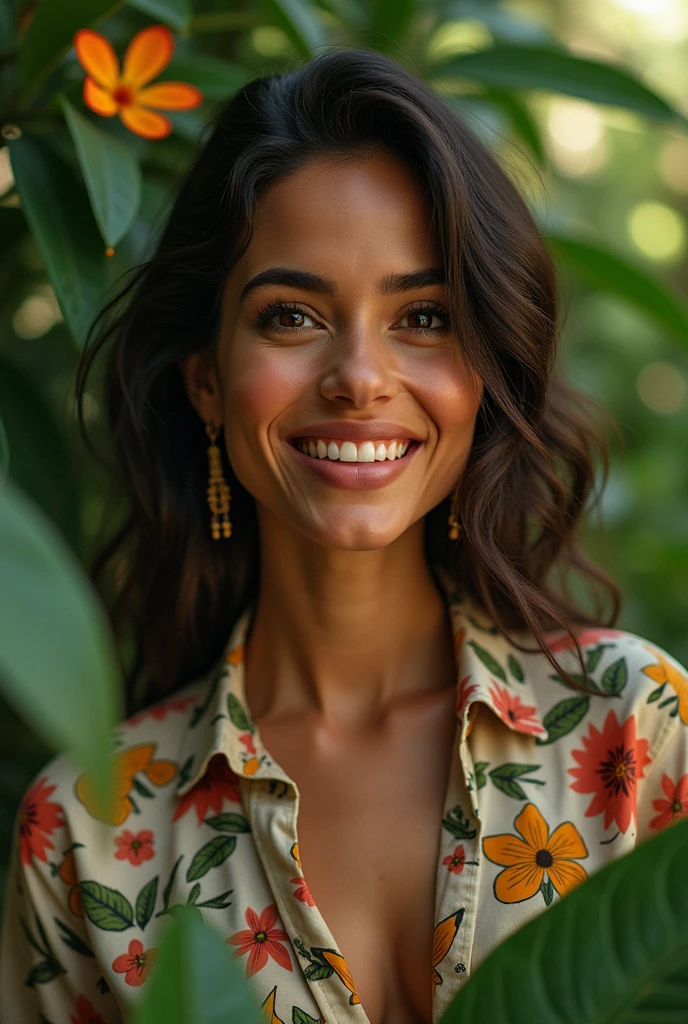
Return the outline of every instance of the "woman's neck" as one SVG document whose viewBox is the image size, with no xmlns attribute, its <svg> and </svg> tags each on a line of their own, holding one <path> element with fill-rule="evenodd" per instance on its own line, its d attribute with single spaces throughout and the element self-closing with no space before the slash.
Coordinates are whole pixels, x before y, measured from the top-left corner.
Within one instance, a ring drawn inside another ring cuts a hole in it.
<svg viewBox="0 0 688 1024">
<path fill-rule="evenodd" d="M 422 519 L 390 546 L 372 551 L 333 550 L 318 545 L 270 514 L 261 515 L 261 585 L 246 650 L 247 696 L 255 718 L 272 720 L 312 712 L 329 724 L 346 729 L 373 723 L 396 703 L 454 685 L 456 674 L 451 627 L 444 599 L 434 581 L 424 555 Z"/>
</svg>

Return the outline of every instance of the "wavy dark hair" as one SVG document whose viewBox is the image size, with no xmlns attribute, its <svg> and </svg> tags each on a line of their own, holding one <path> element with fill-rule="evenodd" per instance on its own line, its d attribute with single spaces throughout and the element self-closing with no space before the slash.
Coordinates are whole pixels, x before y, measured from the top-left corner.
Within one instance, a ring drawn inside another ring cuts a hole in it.
<svg viewBox="0 0 688 1024">
<path fill-rule="evenodd" d="M 115 473 L 127 510 L 95 558 L 90 574 L 106 599 L 116 639 L 128 634 L 131 656 L 125 669 L 130 709 L 170 693 L 211 668 L 238 613 L 259 593 L 260 551 L 254 498 L 239 484 L 223 450 L 224 472 L 232 488 L 232 539 L 212 541 L 207 503 L 207 436 L 187 396 L 178 363 L 190 353 L 217 344 L 222 283 L 250 242 L 255 205 L 266 187 L 317 157 L 389 153 L 415 172 L 432 210 L 432 224 L 447 277 L 451 318 L 463 355 L 485 384 L 472 447 L 460 488 L 461 540 L 451 543 L 447 536 L 448 499 L 425 516 L 427 561 L 445 565 L 459 586 L 485 609 L 499 631 L 525 650 L 541 650 L 554 667 L 568 677 L 547 646 L 546 632 L 615 623 L 622 602 L 616 584 L 577 547 L 576 535 L 584 512 L 595 502 L 597 472 L 605 482 L 609 457 L 595 407 L 553 371 L 559 330 L 556 272 L 541 233 L 514 183 L 479 137 L 429 86 L 389 57 L 359 48 L 324 53 L 292 71 L 249 81 L 213 115 L 208 136 L 181 187 L 151 257 L 128 271 L 128 280 L 94 319 L 77 373 L 76 392 L 80 428 L 92 452 L 84 409 L 87 381 L 98 352 L 107 348 L 103 384 L 104 422 L 115 454 Z M 570 580 L 575 574 L 589 585 L 598 602 L 594 619 L 572 598 Z M 534 648 L 512 635 L 522 629 L 533 635 Z M 612 606 L 605 619 L 601 609 L 609 598 Z"/>
</svg>

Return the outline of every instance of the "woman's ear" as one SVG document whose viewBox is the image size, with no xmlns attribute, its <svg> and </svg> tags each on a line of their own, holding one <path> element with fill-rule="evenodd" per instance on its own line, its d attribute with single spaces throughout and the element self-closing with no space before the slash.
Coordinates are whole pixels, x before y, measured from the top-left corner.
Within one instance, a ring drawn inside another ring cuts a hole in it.
<svg viewBox="0 0 688 1024">
<path fill-rule="evenodd" d="M 204 423 L 212 422 L 217 428 L 223 424 L 224 418 L 222 391 L 216 362 L 209 348 L 193 352 L 177 363 L 179 367 L 189 400 Z"/>
</svg>

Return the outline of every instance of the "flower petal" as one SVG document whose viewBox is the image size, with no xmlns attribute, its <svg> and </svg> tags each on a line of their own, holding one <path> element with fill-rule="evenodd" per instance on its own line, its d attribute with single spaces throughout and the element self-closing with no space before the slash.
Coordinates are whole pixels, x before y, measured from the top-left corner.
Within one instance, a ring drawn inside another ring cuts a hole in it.
<svg viewBox="0 0 688 1024">
<path fill-rule="evenodd" d="M 82 95 L 85 105 L 94 112 L 102 116 L 108 117 L 113 116 L 117 113 L 118 108 L 118 104 L 111 96 L 110 92 L 100 86 L 89 76 L 84 79 Z"/>
<path fill-rule="evenodd" d="M 539 889 L 544 875 L 544 869 L 538 866 L 534 860 L 529 864 L 521 864 L 505 868 L 495 879 L 494 890 L 496 898 L 502 903 L 513 903 L 525 901 L 533 897 Z"/>
<path fill-rule="evenodd" d="M 246 976 L 251 977 L 265 966 L 268 961 L 268 952 L 266 948 L 266 943 L 255 942 L 251 948 L 246 966 Z"/>
<path fill-rule="evenodd" d="M 452 945 L 463 916 L 463 910 L 459 910 L 446 918 L 437 924 L 434 930 L 433 940 L 432 963 L 433 967 L 437 966 L 447 954 Z"/>
<path fill-rule="evenodd" d="M 563 822 L 552 834 L 546 848 L 555 861 L 564 858 L 582 858 L 588 856 L 588 851 L 582 838 L 572 822 Z"/>
<path fill-rule="evenodd" d="M 547 847 L 549 832 L 548 826 L 540 811 L 530 802 L 523 809 L 514 821 L 514 826 L 533 851 L 537 851 Z"/>
<path fill-rule="evenodd" d="M 119 63 L 114 50 L 108 40 L 95 31 L 86 28 L 76 32 L 73 41 L 77 58 L 84 69 L 100 86 L 107 88 L 114 88 L 119 80 Z"/>
<path fill-rule="evenodd" d="M 554 887 L 561 897 L 565 895 L 579 884 L 587 879 L 587 873 L 583 867 L 575 861 L 569 860 L 557 860 L 547 869 L 551 881 Z"/>
<path fill-rule="evenodd" d="M 124 55 L 122 77 L 122 83 L 137 89 L 149 82 L 165 68 L 171 59 L 174 48 L 174 43 L 171 31 L 163 25 L 154 25 L 140 31 L 131 41 Z"/>
<path fill-rule="evenodd" d="M 203 93 L 195 86 L 181 82 L 161 82 L 140 90 L 137 94 L 137 103 L 143 106 L 161 109 L 180 110 L 191 109 L 199 105 L 203 99 Z"/>
<path fill-rule="evenodd" d="M 136 106 L 120 108 L 120 118 L 125 126 L 134 133 L 142 137 L 150 139 L 160 139 L 169 135 L 172 130 L 172 125 L 168 118 L 151 110 Z"/>
<path fill-rule="evenodd" d="M 273 957 L 280 966 L 291 972 L 293 969 L 287 948 L 281 943 L 268 938 L 264 944 L 269 955 Z"/>
<path fill-rule="evenodd" d="M 508 833 L 487 837 L 483 841 L 483 851 L 489 860 L 502 866 L 509 866 L 534 862 L 535 851 L 523 840 Z"/>
</svg>

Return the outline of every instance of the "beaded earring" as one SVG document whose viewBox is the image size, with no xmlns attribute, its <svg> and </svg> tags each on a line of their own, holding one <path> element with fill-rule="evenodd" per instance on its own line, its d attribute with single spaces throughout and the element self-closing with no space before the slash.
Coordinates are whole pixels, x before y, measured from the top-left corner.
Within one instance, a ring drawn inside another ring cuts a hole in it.
<svg viewBox="0 0 688 1024">
<path fill-rule="evenodd" d="M 448 534 L 450 540 L 458 540 L 461 532 L 461 526 L 458 520 L 458 488 L 456 488 L 452 495 L 451 504 L 451 508 L 448 520 L 449 529 Z"/>
<path fill-rule="evenodd" d="M 219 429 L 210 422 L 204 426 L 211 443 L 208 448 L 209 472 L 209 479 L 207 491 L 207 499 L 212 514 L 211 521 L 211 532 L 214 540 L 219 540 L 221 536 L 228 539 L 231 535 L 231 523 L 228 516 L 230 505 L 231 491 L 224 478 L 222 467 L 221 452 L 215 442 L 219 434 Z M 222 516 L 222 534 L 221 534 L 219 516 Z"/>
</svg>

